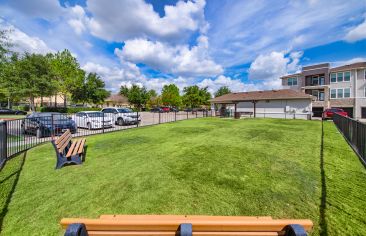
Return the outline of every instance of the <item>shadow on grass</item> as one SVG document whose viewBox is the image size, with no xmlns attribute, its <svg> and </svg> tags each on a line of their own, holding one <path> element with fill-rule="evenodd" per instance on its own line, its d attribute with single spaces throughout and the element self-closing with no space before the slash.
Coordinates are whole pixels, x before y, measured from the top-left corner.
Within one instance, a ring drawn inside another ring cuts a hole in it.
<svg viewBox="0 0 366 236">
<path fill-rule="evenodd" d="M 322 120 L 321 128 L 321 132 L 320 161 L 321 184 L 321 193 L 320 212 L 319 222 L 320 230 L 320 236 L 327 236 L 328 234 L 326 216 L 326 202 L 327 194 L 326 181 L 324 165 L 324 131 L 323 122 Z"/>
<path fill-rule="evenodd" d="M 20 174 L 23 167 L 26 155 L 26 151 L 17 157 L 12 159 L 7 162 L 6 166 L 2 169 L 0 177 L 0 193 L 1 197 L 0 206 L 0 232 L 1 234 L 3 223 L 4 217 L 5 217 L 8 211 L 8 207 L 11 201 L 12 196 L 15 190 Z"/>
</svg>

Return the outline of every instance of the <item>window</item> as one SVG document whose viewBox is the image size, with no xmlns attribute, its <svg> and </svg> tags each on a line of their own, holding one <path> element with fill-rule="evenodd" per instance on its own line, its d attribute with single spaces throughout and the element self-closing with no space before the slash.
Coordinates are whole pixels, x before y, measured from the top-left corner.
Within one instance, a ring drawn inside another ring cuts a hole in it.
<svg viewBox="0 0 366 236">
<path fill-rule="evenodd" d="M 313 85 L 318 85 L 319 83 L 319 77 L 317 76 L 313 76 L 311 82 L 312 85 L 315 86 Z"/>
<path fill-rule="evenodd" d="M 320 76 L 319 79 L 319 85 L 324 85 L 325 83 L 325 77 L 324 76 Z"/>
<path fill-rule="evenodd" d="M 364 97 L 366 97 L 366 85 L 364 88 Z"/>
<path fill-rule="evenodd" d="M 350 71 L 346 71 L 348 72 L 344 72 L 344 81 L 350 81 Z"/>
<path fill-rule="evenodd" d="M 287 85 L 290 86 L 296 86 L 297 84 L 297 78 L 288 78 Z"/>
<path fill-rule="evenodd" d="M 314 90 L 311 91 L 312 96 L 315 96 L 316 97 L 318 101 L 324 101 L 324 91 Z"/>
<path fill-rule="evenodd" d="M 331 73 L 331 83 L 336 83 L 337 81 L 337 74 L 335 73 Z"/>
<path fill-rule="evenodd" d="M 366 81 L 366 68 L 364 71 L 364 78 Z"/>
<path fill-rule="evenodd" d="M 331 89 L 330 92 L 330 98 L 332 99 L 334 99 L 339 98 L 337 99 L 346 98 L 350 98 L 351 96 L 351 89 L 349 88 L 340 88 L 338 89 Z M 366 86 L 364 91 L 365 93 L 366 96 Z"/>
<path fill-rule="evenodd" d="M 344 98 L 349 98 L 350 96 L 350 88 L 345 88 L 344 91 Z"/>
<path fill-rule="evenodd" d="M 337 89 L 337 98 L 343 98 L 343 89 Z"/>
<path fill-rule="evenodd" d="M 336 92 L 337 90 L 335 89 L 331 89 L 331 96 L 330 97 L 335 99 L 336 97 Z"/>
<path fill-rule="evenodd" d="M 324 101 L 324 91 L 320 91 L 319 94 L 319 101 Z"/>
<path fill-rule="evenodd" d="M 337 75 L 337 82 L 343 82 L 343 72 L 338 72 Z"/>
</svg>

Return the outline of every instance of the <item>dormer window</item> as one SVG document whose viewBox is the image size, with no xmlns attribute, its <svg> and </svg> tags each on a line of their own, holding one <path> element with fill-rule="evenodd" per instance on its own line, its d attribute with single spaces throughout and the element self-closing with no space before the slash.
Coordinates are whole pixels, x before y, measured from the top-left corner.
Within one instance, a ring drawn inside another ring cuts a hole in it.
<svg viewBox="0 0 366 236">
<path fill-rule="evenodd" d="M 297 78 L 288 78 L 287 83 L 288 86 L 295 86 L 299 83 L 297 83 Z"/>
</svg>

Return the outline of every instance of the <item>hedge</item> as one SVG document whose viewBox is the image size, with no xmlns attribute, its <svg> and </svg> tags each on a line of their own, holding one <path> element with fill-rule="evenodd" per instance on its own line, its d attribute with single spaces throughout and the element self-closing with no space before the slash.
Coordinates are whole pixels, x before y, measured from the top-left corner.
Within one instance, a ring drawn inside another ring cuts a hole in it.
<svg viewBox="0 0 366 236">
<path fill-rule="evenodd" d="M 43 107 L 39 110 L 42 112 L 54 112 L 65 113 L 72 114 L 70 113 L 75 113 L 83 111 L 101 111 L 101 108 L 94 108 L 76 107 Z"/>
</svg>

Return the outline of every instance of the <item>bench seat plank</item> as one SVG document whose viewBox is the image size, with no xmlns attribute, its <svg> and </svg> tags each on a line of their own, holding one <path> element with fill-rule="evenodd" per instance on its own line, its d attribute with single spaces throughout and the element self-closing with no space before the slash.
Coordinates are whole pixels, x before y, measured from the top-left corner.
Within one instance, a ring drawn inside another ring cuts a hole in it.
<svg viewBox="0 0 366 236">
<path fill-rule="evenodd" d="M 86 140 L 85 139 L 84 137 L 82 140 L 81 138 L 81 142 L 78 150 L 78 154 L 79 154 L 83 153 L 84 149 L 84 145 Z"/>
<path fill-rule="evenodd" d="M 232 220 L 234 219 L 217 221 L 197 219 L 184 220 L 170 219 L 160 219 L 157 217 L 155 219 L 137 220 L 92 219 L 65 218 L 61 220 L 61 225 L 65 228 L 70 224 L 77 222 L 78 223 L 84 223 L 88 230 L 103 231 L 174 231 L 183 223 L 191 223 L 193 227 L 193 232 L 234 232 L 241 231 L 277 232 L 281 231 L 286 226 L 290 224 L 298 224 L 303 226 L 306 231 L 311 230 L 312 226 L 313 226 L 312 221 L 308 220 L 277 219 L 269 220 L 266 219 L 262 220 L 258 219 L 238 220 Z"/>
<path fill-rule="evenodd" d="M 228 220 L 226 221 L 233 220 L 243 220 L 254 219 L 258 219 L 265 220 L 263 219 L 272 220 L 272 217 L 268 216 L 214 216 L 192 215 L 157 215 L 159 216 L 153 215 L 102 215 L 101 214 L 100 219 L 107 219 L 128 220 L 149 220 L 158 218 L 160 220 L 166 219 L 169 220 L 175 219 L 176 220 L 188 220 L 188 221 L 193 219 L 196 220 Z"/>
<path fill-rule="evenodd" d="M 70 147 L 66 155 L 67 159 L 69 156 L 70 158 L 74 150 L 76 143 L 77 142 L 73 142 Z"/>
<path fill-rule="evenodd" d="M 72 155 L 76 155 L 78 152 L 79 146 L 80 148 L 81 140 L 76 140 L 73 142 L 77 143 L 75 145 L 75 147 L 73 151 Z"/>
<path fill-rule="evenodd" d="M 65 139 L 63 138 L 65 138 L 70 134 L 71 134 L 69 130 L 69 129 L 66 131 L 59 137 L 57 139 L 55 142 L 56 146 L 57 145 L 62 141 Z"/>
</svg>

